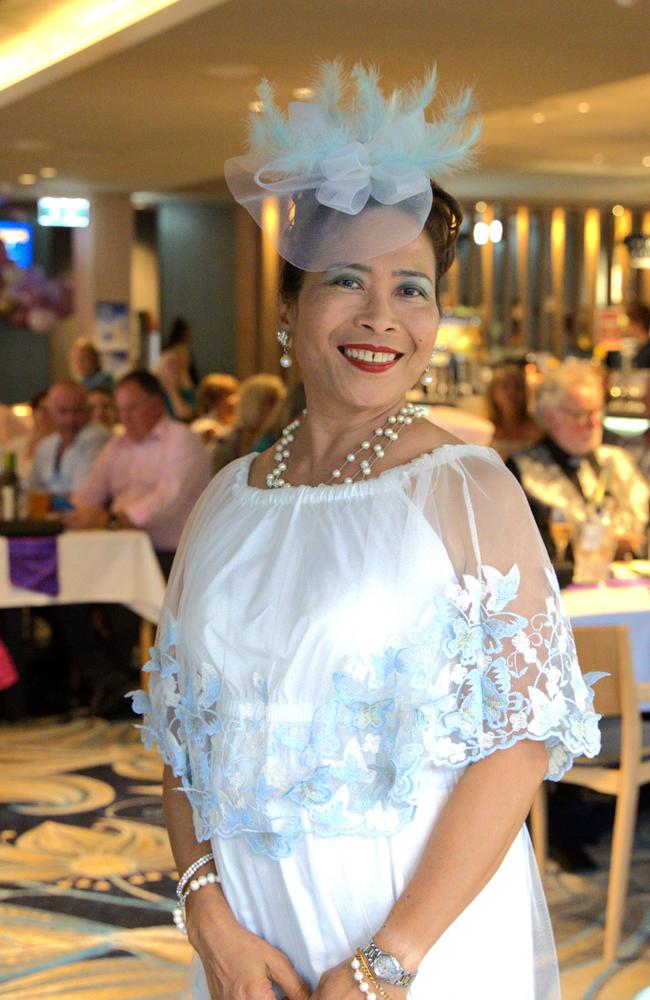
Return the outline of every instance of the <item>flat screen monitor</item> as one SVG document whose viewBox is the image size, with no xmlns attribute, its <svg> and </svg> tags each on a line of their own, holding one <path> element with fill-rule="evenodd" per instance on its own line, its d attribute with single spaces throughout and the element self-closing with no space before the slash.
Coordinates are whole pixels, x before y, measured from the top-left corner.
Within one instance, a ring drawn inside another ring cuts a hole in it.
<svg viewBox="0 0 650 1000">
<path fill-rule="evenodd" d="M 21 268 L 29 268 L 33 262 L 34 242 L 34 232 L 32 223 L 21 222 L 10 220 L 0 220 L 0 240 L 4 245 L 9 259 Z"/>
</svg>

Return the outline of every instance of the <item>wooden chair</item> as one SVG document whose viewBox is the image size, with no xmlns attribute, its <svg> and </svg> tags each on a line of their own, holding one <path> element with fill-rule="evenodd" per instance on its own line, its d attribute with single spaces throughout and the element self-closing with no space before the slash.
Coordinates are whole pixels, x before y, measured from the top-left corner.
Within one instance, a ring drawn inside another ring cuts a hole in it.
<svg viewBox="0 0 650 1000">
<path fill-rule="evenodd" d="M 625 908 L 640 786 L 650 781 L 650 731 L 643 740 L 644 727 L 639 707 L 641 701 L 650 701 L 650 683 L 640 684 L 635 681 L 627 628 L 622 626 L 575 627 L 574 633 L 579 662 L 583 672 L 606 671 L 611 675 L 595 684 L 595 708 L 604 718 L 616 717 L 620 720 L 608 734 L 617 736 L 613 751 L 604 743 L 601 754 L 592 760 L 580 757 L 562 779 L 566 783 L 583 786 L 601 793 L 615 796 L 616 800 L 605 923 L 603 957 L 607 965 L 615 960 L 620 941 Z M 547 849 L 547 814 L 546 789 L 542 784 L 531 809 L 531 828 L 533 844 L 540 872 L 544 871 Z"/>
</svg>

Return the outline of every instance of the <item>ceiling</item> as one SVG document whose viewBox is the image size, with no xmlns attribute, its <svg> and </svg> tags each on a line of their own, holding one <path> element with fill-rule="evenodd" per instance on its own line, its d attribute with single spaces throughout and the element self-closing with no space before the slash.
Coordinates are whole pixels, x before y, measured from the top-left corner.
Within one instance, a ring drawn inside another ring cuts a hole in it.
<svg viewBox="0 0 650 1000">
<path fill-rule="evenodd" d="M 83 67 L 73 62 L 15 92 L 5 91 L 0 109 L 0 193 L 7 197 L 116 191 L 218 195 L 224 158 L 242 151 L 245 115 L 259 77 L 264 74 L 276 82 L 279 99 L 290 99 L 293 88 L 308 85 L 317 59 L 341 56 L 350 64 L 359 59 L 379 65 L 387 87 L 404 83 L 436 61 L 445 91 L 473 82 L 485 121 L 478 169 L 454 179 L 453 192 L 470 197 L 621 201 L 650 207 L 650 0 L 622 7 L 623 0 L 305 0 L 198 0 L 183 0 L 183 19 L 153 35 L 123 40 L 120 50 L 88 49 Z M 7 43 L 60 5 L 42 0 L 3 0 L 0 4 L 0 45 Z M 57 168 L 58 177 L 25 189 L 16 184 L 19 173 L 37 173 L 44 166 Z"/>
</svg>

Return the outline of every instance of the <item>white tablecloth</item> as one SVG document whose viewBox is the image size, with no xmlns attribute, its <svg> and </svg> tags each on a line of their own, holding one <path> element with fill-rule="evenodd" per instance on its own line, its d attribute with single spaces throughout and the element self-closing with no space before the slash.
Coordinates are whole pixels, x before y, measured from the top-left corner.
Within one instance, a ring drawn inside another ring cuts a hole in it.
<svg viewBox="0 0 650 1000">
<path fill-rule="evenodd" d="M 148 535 L 140 530 L 90 531 L 67 531 L 57 537 L 60 593 L 56 598 L 12 586 L 9 580 L 9 560 L 7 538 L 0 538 L 0 608 L 78 603 L 117 603 L 126 605 L 140 616 L 155 624 L 159 616 L 165 589 L 165 581 Z"/>
<path fill-rule="evenodd" d="M 644 581 L 626 586 L 620 585 L 591 588 L 568 589 L 562 592 L 564 606 L 574 626 L 607 625 L 626 625 L 629 630 L 635 673 L 638 683 L 650 683 L 650 585 Z M 642 706 L 646 709 L 650 707 L 647 703 Z"/>
</svg>

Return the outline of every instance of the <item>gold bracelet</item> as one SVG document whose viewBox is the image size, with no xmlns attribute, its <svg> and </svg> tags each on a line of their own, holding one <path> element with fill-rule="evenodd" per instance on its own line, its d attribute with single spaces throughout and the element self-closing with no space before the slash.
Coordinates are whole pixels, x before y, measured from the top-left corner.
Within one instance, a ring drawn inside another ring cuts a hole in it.
<svg viewBox="0 0 650 1000">
<path fill-rule="evenodd" d="M 355 953 L 355 957 L 351 964 L 354 971 L 354 977 L 359 987 L 360 991 L 365 994 L 367 1000 L 376 1000 L 378 995 L 383 1000 L 393 1000 L 389 994 L 385 991 L 369 966 L 365 956 L 361 948 L 358 948 Z M 368 989 L 364 990 L 361 985 L 372 986 L 375 991 L 374 993 Z"/>
</svg>

